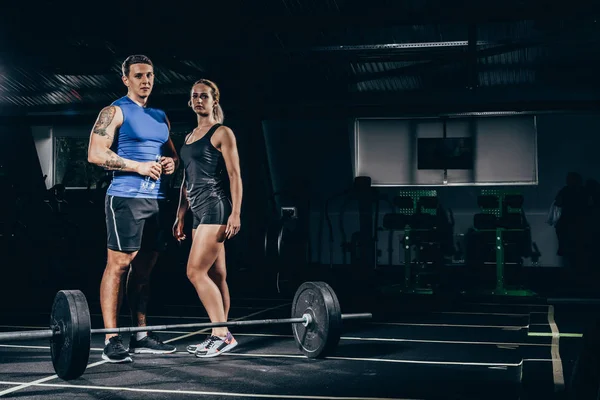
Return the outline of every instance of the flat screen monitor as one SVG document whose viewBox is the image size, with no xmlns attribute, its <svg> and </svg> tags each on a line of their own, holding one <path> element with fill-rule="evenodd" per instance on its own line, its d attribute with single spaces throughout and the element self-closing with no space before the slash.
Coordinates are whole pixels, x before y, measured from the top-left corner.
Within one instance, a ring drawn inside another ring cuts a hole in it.
<svg viewBox="0 0 600 400">
<path fill-rule="evenodd" d="M 458 137 L 456 138 L 418 138 L 417 147 L 417 159 L 418 169 L 428 170 L 433 169 L 472 169 L 474 164 L 473 141 L 471 137 Z"/>
</svg>

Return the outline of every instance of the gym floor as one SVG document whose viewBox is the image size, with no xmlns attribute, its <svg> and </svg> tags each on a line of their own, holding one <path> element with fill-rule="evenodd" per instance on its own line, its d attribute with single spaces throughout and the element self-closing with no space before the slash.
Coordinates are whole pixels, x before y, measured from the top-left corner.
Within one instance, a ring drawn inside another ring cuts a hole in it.
<svg viewBox="0 0 600 400">
<path fill-rule="evenodd" d="M 207 332 L 190 329 L 159 332 L 162 339 L 177 346 L 176 354 L 159 356 L 136 355 L 132 364 L 110 364 L 102 361 L 103 335 L 93 335 L 88 368 L 80 379 L 65 382 L 54 375 L 47 340 L 5 342 L 0 345 L 0 396 L 24 399 L 52 398 L 71 399 L 167 399 L 182 398 L 239 399 L 259 398 L 296 399 L 356 399 L 379 398 L 414 399 L 518 399 L 549 398 L 567 383 L 582 327 L 568 306 L 554 306 L 537 298 L 508 298 L 445 300 L 399 296 L 393 300 L 378 299 L 376 309 L 359 301 L 340 301 L 343 313 L 373 312 L 373 320 L 345 321 L 341 340 L 334 356 L 317 360 L 305 358 L 297 348 L 289 325 L 239 326 L 231 329 L 240 344 L 230 353 L 210 359 L 198 359 L 184 351 L 187 344 L 199 343 Z M 233 298 L 230 319 L 289 318 L 292 298 L 255 298 Z M 198 306 L 172 304 L 152 309 L 148 323 L 158 325 L 209 321 L 203 308 L 198 302 Z M 30 310 L 26 312 L 3 312 L 1 331 L 47 329 L 50 314 L 41 310 Z M 91 303 L 92 327 L 102 327 L 99 305 Z M 129 316 L 122 315 L 120 326 L 129 326 Z M 570 332 L 566 337 L 560 337 L 560 332 Z"/>
</svg>

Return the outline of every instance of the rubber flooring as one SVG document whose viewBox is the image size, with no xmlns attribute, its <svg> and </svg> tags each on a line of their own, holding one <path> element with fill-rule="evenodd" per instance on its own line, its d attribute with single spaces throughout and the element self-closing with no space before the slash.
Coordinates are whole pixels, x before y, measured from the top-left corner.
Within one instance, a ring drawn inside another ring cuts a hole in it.
<svg viewBox="0 0 600 400">
<path fill-rule="evenodd" d="M 210 359 L 196 358 L 185 351 L 186 345 L 201 342 L 207 330 L 181 329 L 158 332 L 163 340 L 177 346 L 177 353 L 169 355 L 136 355 L 132 364 L 110 364 L 102 361 L 103 335 L 93 335 L 88 368 L 80 378 L 67 382 L 55 377 L 47 340 L 9 341 L 0 344 L 0 396 L 22 399 L 58 398 L 63 399 L 257 399 L 261 398 L 292 399 L 523 399 L 550 398 L 560 392 L 568 379 L 570 364 L 577 352 L 578 337 L 552 338 L 553 329 L 566 332 L 577 325 L 586 314 L 573 318 L 572 310 L 525 299 L 510 303 L 498 298 L 486 301 L 456 301 L 426 306 L 411 301 L 407 303 L 387 301 L 375 310 L 352 308 L 350 312 L 373 312 L 372 320 L 346 321 L 335 354 L 324 359 L 309 359 L 300 352 L 294 340 L 290 325 L 237 326 L 230 329 L 240 343 L 232 352 Z M 230 320 L 289 318 L 291 299 L 234 299 L 230 313 Z M 173 304 L 152 309 L 147 322 L 152 325 L 207 322 L 207 315 L 201 306 Z M 39 310 L 4 310 L 0 331 L 47 329 L 49 314 Z M 102 322 L 98 304 L 90 304 L 93 327 L 101 327 Z M 129 316 L 122 314 L 120 326 L 129 326 Z M 124 340 L 126 346 L 129 338 L 125 333 Z M 557 364 L 563 370 L 556 374 Z"/>
</svg>

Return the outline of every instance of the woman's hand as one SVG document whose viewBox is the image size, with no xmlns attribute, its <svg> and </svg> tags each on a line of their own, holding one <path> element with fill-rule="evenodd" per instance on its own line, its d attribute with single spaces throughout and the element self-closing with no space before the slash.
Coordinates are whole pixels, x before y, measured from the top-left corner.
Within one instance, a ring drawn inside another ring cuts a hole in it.
<svg viewBox="0 0 600 400">
<path fill-rule="evenodd" d="M 227 226 L 225 232 L 226 238 L 229 239 L 236 235 L 240 230 L 241 225 L 240 216 L 239 214 L 232 213 L 228 219 Z"/>
<path fill-rule="evenodd" d="M 162 172 L 166 175 L 170 175 L 174 173 L 175 169 L 175 162 L 172 157 L 166 157 L 164 156 L 160 158 L 160 163 L 162 167 Z"/>
<path fill-rule="evenodd" d="M 181 241 L 186 239 L 186 237 L 184 233 L 183 232 L 184 228 L 184 224 L 183 220 L 181 221 L 176 220 L 173 226 L 173 235 L 176 240 Z"/>
</svg>

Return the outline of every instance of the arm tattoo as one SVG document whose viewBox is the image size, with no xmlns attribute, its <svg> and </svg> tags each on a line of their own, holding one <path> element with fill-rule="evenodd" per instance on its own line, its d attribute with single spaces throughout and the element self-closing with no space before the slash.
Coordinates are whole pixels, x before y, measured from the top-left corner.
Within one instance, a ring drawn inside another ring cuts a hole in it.
<svg viewBox="0 0 600 400">
<path fill-rule="evenodd" d="M 122 170 L 126 165 L 124 160 L 116 154 L 110 150 L 107 150 L 107 154 L 109 158 L 104 162 L 103 167 L 110 170 Z"/>
<path fill-rule="evenodd" d="M 97 122 L 94 127 L 92 131 L 100 136 L 110 136 L 106 131 L 107 127 L 109 126 L 113 119 L 115 114 L 115 107 L 111 106 L 104 108 L 101 112 Z"/>
</svg>

